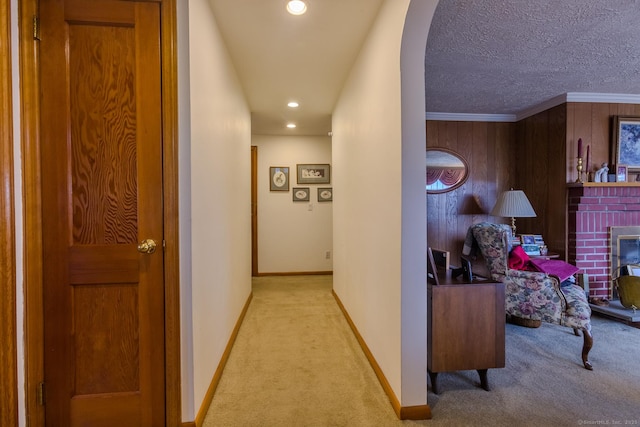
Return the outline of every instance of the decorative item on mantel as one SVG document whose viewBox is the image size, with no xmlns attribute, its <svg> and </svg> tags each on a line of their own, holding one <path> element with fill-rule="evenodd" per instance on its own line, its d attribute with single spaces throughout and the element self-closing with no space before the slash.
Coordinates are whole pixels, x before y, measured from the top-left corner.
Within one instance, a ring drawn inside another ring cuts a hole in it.
<svg viewBox="0 0 640 427">
<path fill-rule="evenodd" d="M 594 179 L 594 182 L 608 182 L 608 172 L 609 170 L 608 165 L 606 162 L 602 163 L 601 168 L 596 171 Z"/>
<path fill-rule="evenodd" d="M 587 145 L 586 154 L 585 176 L 586 182 L 591 182 L 592 180 L 591 174 L 592 174 L 591 170 L 590 151 L 590 145 Z"/>
<path fill-rule="evenodd" d="M 578 177 L 576 181 L 574 182 L 578 183 L 582 183 L 583 160 L 582 155 L 582 140 L 580 137 L 578 140 L 578 146 L 577 165 Z"/>
</svg>

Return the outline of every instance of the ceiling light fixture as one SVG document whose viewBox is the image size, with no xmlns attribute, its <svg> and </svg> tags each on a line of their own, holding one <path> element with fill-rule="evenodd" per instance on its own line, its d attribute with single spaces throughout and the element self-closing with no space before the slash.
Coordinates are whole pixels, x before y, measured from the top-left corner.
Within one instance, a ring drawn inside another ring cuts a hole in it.
<svg viewBox="0 0 640 427">
<path fill-rule="evenodd" d="M 298 0 L 292 0 L 287 3 L 287 4 L 286 8 L 289 13 L 293 15 L 301 15 L 305 13 L 307 9 L 307 7 L 304 1 Z"/>
<path fill-rule="evenodd" d="M 287 124 L 287 127 L 291 129 L 296 128 L 296 125 L 292 123 L 288 123 L 290 124 Z"/>
<path fill-rule="evenodd" d="M 287 104 L 289 106 L 287 107 L 293 108 L 297 108 L 299 106 L 298 102 L 292 101 Z"/>
</svg>

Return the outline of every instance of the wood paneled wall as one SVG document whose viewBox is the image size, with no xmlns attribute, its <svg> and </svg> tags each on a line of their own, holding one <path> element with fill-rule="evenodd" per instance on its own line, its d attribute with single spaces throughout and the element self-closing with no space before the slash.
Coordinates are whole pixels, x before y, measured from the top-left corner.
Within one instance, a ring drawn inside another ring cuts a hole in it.
<svg viewBox="0 0 640 427">
<path fill-rule="evenodd" d="M 523 190 L 528 197 L 537 215 L 535 218 L 517 218 L 518 234 L 542 234 L 548 247 L 552 251 L 561 253 L 563 259 L 566 253 L 566 108 L 566 104 L 563 104 L 522 120 L 516 123 L 516 161 L 517 165 L 516 184 L 518 188 Z"/>
<path fill-rule="evenodd" d="M 582 138 L 585 158 L 586 147 L 590 146 L 592 164 L 588 169 L 593 173 L 604 162 L 610 162 L 612 125 L 612 118 L 617 115 L 640 116 L 640 104 L 585 103 L 565 103 L 514 123 L 426 121 L 427 148 L 444 147 L 461 154 L 470 164 L 470 177 L 464 185 L 449 193 L 427 195 L 427 241 L 429 246 L 450 251 L 454 265 L 458 262 L 466 232 L 470 225 L 485 220 L 508 223 L 508 220 L 488 216 L 498 194 L 510 188 L 521 189 L 526 193 L 538 217 L 517 219 L 517 233 L 522 234 L 542 234 L 550 250 L 560 253 L 563 260 L 567 257 L 567 183 L 577 180 L 576 162 L 578 138 Z"/>
<path fill-rule="evenodd" d="M 447 193 L 427 195 L 427 242 L 430 247 L 451 251 L 452 264 L 457 266 L 468 227 L 475 223 L 487 220 L 498 222 L 509 222 L 503 219 L 488 216 L 499 193 L 515 185 L 515 131 L 516 127 L 514 123 L 474 122 L 426 121 L 426 148 L 440 147 L 449 149 L 459 154 L 466 159 L 470 167 L 470 176 L 464 185 L 453 191 Z"/>
<path fill-rule="evenodd" d="M 585 151 L 587 145 L 591 145 L 591 164 L 590 171 L 595 172 L 603 162 L 607 162 L 611 165 L 612 161 L 611 157 L 612 123 L 614 115 L 640 117 L 640 104 L 586 103 L 567 103 L 566 135 L 567 147 L 567 182 L 575 181 L 577 177 L 576 167 L 577 145 L 578 138 L 582 138 Z M 583 155 L 586 156 L 586 150 Z"/>
<path fill-rule="evenodd" d="M 577 142 L 580 137 L 583 141 L 583 157 L 586 157 L 586 147 L 590 146 L 592 164 L 588 169 L 592 172 L 598 169 L 603 162 L 610 162 L 612 123 L 613 116 L 618 115 L 640 116 L 640 105 L 632 104 L 587 103 L 565 103 L 522 120 L 516 123 L 516 185 L 527 194 L 537 214 L 537 218 L 517 220 L 518 232 L 542 234 L 551 251 L 560 252 L 561 258 L 566 259 L 567 249 L 567 216 L 566 183 L 577 180 Z M 582 180 L 586 180 L 585 173 Z"/>
</svg>

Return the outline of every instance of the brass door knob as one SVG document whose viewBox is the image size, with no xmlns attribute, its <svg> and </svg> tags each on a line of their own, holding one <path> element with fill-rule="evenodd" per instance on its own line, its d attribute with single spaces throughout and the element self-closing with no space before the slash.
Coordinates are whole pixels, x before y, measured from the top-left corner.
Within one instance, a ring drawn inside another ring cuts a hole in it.
<svg viewBox="0 0 640 427">
<path fill-rule="evenodd" d="M 156 242 L 152 239 L 147 239 L 143 241 L 137 246 L 137 250 L 141 253 L 151 254 L 155 252 L 157 246 Z"/>
</svg>

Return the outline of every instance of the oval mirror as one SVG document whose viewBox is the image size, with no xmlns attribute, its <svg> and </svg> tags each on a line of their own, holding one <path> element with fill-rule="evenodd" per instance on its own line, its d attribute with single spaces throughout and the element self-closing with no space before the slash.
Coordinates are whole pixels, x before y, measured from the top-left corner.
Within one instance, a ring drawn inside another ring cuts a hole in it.
<svg viewBox="0 0 640 427">
<path fill-rule="evenodd" d="M 442 193 L 454 190 L 463 184 L 467 180 L 469 173 L 469 168 L 465 159 L 458 154 L 450 150 L 442 148 L 428 148 L 426 151 L 426 189 L 427 193 Z"/>
</svg>

